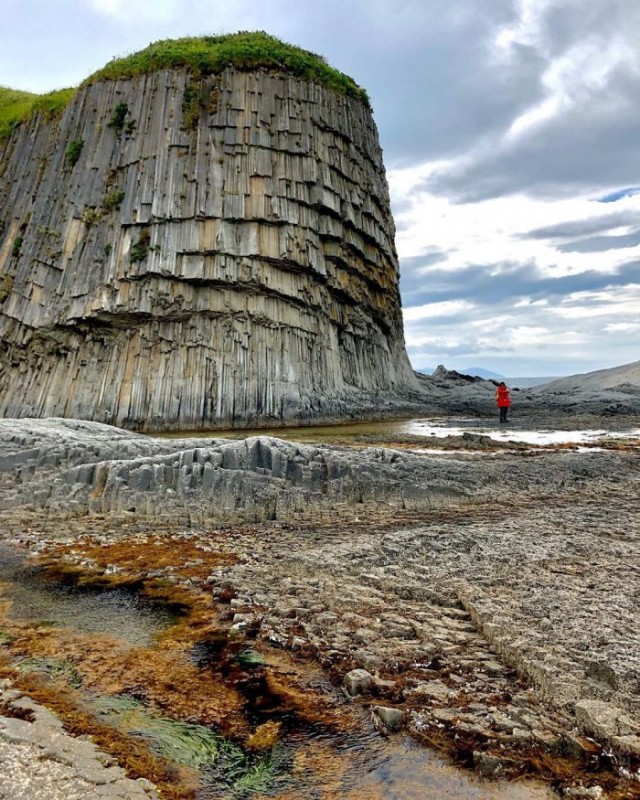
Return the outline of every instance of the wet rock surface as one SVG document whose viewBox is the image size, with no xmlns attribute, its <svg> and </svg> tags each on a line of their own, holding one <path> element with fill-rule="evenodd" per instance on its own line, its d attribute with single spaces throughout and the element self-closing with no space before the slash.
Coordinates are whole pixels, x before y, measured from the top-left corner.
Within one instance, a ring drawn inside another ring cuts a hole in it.
<svg viewBox="0 0 640 800">
<path fill-rule="evenodd" d="M 105 544 L 173 519 L 174 524 L 190 523 L 178 534 L 236 555 L 238 563 L 222 565 L 205 578 L 235 634 L 319 661 L 348 701 L 370 706 L 382 733 L 404 728 L 425 743 L 458 742 L 481 775 L 514 775 L 533 753 L 582 763 L 583 777 L 557 784 L 586 796 L 634 797 L 640 730 L 640 616 L 637 603 L 640 560 L 640 454 L 637 449 L 585 452 L 548 450 L 501 453 L 498 457 L 477 452 L 433 456 L 377 447 L 361 450 L 303 445 L 261 436 L 243 441 L 153 440 L 87 422 L 16 420 L 0 422 L 4 466 L 0 504 L 7 534 L 35 551 L 46 541 L 75 542 L 82 534 Z M 605 753 L 611 754 L 621 785 L 602 788 L 590 769 Z M 271 497 L 271 520 L 256 516 Z M 220 526 L 234 499 L 234 511 L 225 528 Z M 180 582 L 181 564 L 166 573 Z"/>
</svg>

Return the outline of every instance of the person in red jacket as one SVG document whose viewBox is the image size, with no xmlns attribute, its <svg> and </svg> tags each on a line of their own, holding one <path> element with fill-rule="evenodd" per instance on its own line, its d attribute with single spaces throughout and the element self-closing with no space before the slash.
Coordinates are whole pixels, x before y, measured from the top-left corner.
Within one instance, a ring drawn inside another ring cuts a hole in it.
<svg viewBox="0 0 640 800">
<path fill-rule="evenodd" d="M 496 390 L 496 400 L 500 415 L 500 423 L 506 423 L 508 410 L 511 404 L 509 390 L 504 382 L 500 382 Z"/>
</svg>

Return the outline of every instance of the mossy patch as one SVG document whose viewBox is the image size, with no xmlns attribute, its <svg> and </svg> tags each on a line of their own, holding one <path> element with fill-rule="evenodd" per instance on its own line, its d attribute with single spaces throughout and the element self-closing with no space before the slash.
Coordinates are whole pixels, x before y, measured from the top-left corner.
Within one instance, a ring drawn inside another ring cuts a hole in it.
<svg viewBox="0 0 640 800">
<path fill-rule="evenodd" d="M 18 236 L 14 241 L 12 246 L 11 253 L 12 257 L 18 258 L 20 255 L 23 242 L 23 236 Z"/>
<path fill-rule="evenodd" d="M 107 212 L 119 209 L 121 204 L 125 196 L 125 191 L 115 191 L 104 196 L 102 203 L 102 208 Z"/>
<path fill-rule="evenodd" d="M 11 294 L 14 284 L 14 280 L 13 276 L 9 275 L 3 275 L 0 279 L 0 304 Z"/>
<path fill-rule="evenodd" d="M 84 140 L 71 140 L 68 145 L 65 152 L 65 163 L 72 169 L 78 161 L 80 157 L 84 144 Z"/>
<path fill-rule="evenodd" d="M 129 113 L 128 105 L 124 102 L 120 102 L 116 106 L 113 111 L 111 118 L 107 125 L 114 130 L 117 136 L 120 136 L 125 129 L 126 120 Z"/>
<path fill-rule="evenodd" d="M 131 263 L 137 263 L 146 259 L 150 249 L 150 233 L 148 229 L 142 229 L 139 236 L 138 241 L 133 244 L 130 250 L 129 257 Z"/>
<path fill-rule="evenodd" d="M 100 80 L 121 80 L 163 69 L 186 67 L 199 76 L 218 74 L 228 67 L 248 71 L 262 68 L 294 75 L 303 79 L 316 82 L 340 94 L 356 97 L 368 106 L 369 100 L 366 91 L 357 85 L 353 79 L 330 66 L 324 57 L 282 41 L 262 31 L 253 32 L 243 31 L 234 34 L 185 38 L 159 41 L 136 53 L 115 59 L 86 79 L 85 86 Z"/>
</svg>

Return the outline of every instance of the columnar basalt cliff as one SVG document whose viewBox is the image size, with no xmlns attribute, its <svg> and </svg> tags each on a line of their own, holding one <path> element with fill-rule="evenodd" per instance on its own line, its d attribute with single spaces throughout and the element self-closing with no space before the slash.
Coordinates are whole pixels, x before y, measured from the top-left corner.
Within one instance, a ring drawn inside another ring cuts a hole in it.
<svg viewBox="0 0 640 800">
<path fill-rule="evenodd" d="M 0 415 L 5 416 L 60 416 L 97 420 L 135 429 L 195 429 L 338 418 L 373 408 L 376 396 L 406 397 L 417 388 L 404 348 L 393 225 L 381 152 L 371 113 L 365 101 L 279 69 L 226 67 L 216 74 L 199 75 L 185 65 L 120 79 L 99 79 L 79 89 L 59 119 L 35 115 L 18 125 L 0 147 Z"/>
</svg>

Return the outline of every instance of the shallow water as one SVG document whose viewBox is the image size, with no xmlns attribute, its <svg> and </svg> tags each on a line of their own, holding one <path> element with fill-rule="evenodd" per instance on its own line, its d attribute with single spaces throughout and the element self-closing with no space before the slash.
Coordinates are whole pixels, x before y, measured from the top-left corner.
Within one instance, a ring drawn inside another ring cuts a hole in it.
<svg viewBox="0 0 640 800">
<path fill-rule="evenodd" d="M 540 445 L 585 444 L 603 441 L 640 438 L 640 428 L 619 432 L 604 430 L 586 430 L 528 429 L 515 420 L 502 427 L 497 420 L 482 420 L 472 418 L 429 418 L 350 423 L 320 426 L 285 427 L 220 431 L 205 431 L 160 434 L 161 438 L 223 438 L 242 439 L 252 436 L 271 436 L 287 440 L 311 443 L 344 443 L 351 440 L 355 443 L 367 437 L 379 437 L 390 442 L 399 441 L 406 437 L 423 437 L 427 440 L 461 436 L 465 433 L 481 435 L 500 442 L 514 442 Z"/>
<path fill-rule="evenodd" d="M 288 790 L 277 795 L 281 800 L 289 799 L 323 800 L 336 797 L 345 800 L 447 800 L 550 800 L 555 796 L 547 787 L 540 784 L 481 780 L 471 772 L 458 769 L 408 737 L 399 735 L 386 739 L 374 732 L 345 738 L 324 734 L 307 736 L 305 741 L 299 742 L 293 758 L 294 764 L 290 774 Z M 216 800 L 222 795 L 208 795 Z"/>
<path fill-rule="evenodd" d="M 250 797 L 276 797 L 281 800 L 422 800 L 426 798 L 458 800 L 551 800 L 554 796 L 546 786 L 532 784 L 482 781 L 474 775 L 446 763 L 432 752 L 402 735 L 386 740 L 369 727 L 366 713 L 362 714 L 364 733 L 343 735 L 318 731 L 304 725 L 283 736 L 273 750 L 260 754 L 249 754 L 202 726 L 177 723 L 149 714 L 139 702 L 117 698 L 98 698 L 97 707 L 105 719 L 110 717 L 119 730 L 142 737 L 151 743 L 157 753 L 185 766 L 199 769 L 201 782 L 196 800 L 239 800 Z"/>
<path fill-rule="evenodd" d="M 264 754 L 249 754 L 211 729 L 161 717 L 138 701 L 127 698 L 88 695 L 84 698 L 100 717 L 125 735 L 143 737 L 157 753 L 199 772 L 198 800 L 240 800 L 262 796 L 286 800 L 448 800 L 550 800 L 555 796 L 544 784 L 483 781 L 469 771 L 458 769 L 404 735 L 384 738 L 373 729 L 368 710 L 353 709 L 361 715 L 362 733 L 346 735 L 319 730 L 288 717 L 277 745 Z M 125 590 L 76 590 L 48 582 L 40 571 L 23 563 L 21 556 L 7 544 L 0 544 L 0 577 L 3 598 L 13 601 L 9 615 L 12 619 L 67 626 L 84 632 L 105 633 L 131 645 L 151 646 L 155 634 L 172 623 L 175 617 Z M 24 659 L 22 669 L 43 669 L 53 676 L 70 682 L 79 676 L 53 659 Z M 74 688 L 81 688 L 81 678 Z"/>
<path fill-rule="evenodd" d="M 480 425 L 475 421 L 468 421 L 466 425 L 450 425 L 446 423 L 440 424 L 427 420 L 413 420 L 406 423 L 405 434 L 443 438 L 449 436 L 461 436 L 465 433 L 471 433 L 486 436 L 495 441 L 524 443 L 540 445 L 577 444 L 586 444 L 595 442 L 625 439 L 635 439 L 640 438 L 640 428 L 622 432 L 609 431 L 605 429 L 567 430 L 547 429 L 531 430 L 515 428 L 508 422 L 506 428 L 495 429 L 496 426 L 486 425 Z"/>
<path fill-rule="evenodd" d="M 175 620 L 175 615 L 160 607 L 155 607 L 133 592 L 120 589 L 76 589 L 47 581 L 39 569 L 25 564 L 22 557 L 12 548 L 0 542 L 0 581 L 2 585 L 2 597 L 12 603 L 10 615 L 14 620 L 46 622 L 56 625 L 71 626 L 82 632 L 110 635 L 131 645 L 143 647 L 151 645 L 155 634 L 170 626 Z"/>
</svg>

